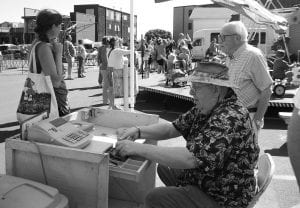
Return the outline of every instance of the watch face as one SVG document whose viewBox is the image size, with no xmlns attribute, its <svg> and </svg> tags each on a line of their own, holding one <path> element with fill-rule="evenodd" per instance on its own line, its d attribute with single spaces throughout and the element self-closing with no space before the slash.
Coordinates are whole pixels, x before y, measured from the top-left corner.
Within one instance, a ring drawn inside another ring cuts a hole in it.
<svg viewBox="0 0 300 208">
<path fill-rule="evenodd" d="M 256 120 L 256 122 L 255 122 L 257 126 L 261 126 L 262 122 L 263 121 Z"/>
</svg>

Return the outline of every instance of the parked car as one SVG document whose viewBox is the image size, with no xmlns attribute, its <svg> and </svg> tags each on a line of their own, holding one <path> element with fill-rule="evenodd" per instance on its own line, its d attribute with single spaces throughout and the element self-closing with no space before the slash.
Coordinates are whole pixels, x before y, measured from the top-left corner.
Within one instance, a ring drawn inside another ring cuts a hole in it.
<svg viewBox="0 0 300 208">
<path fill-rule="evenodd" d="M 0 50 L 4 58 L 5 57 L 7 57 L 10 55 L 12 56 L 8 58 L 12 58 L 17 59 L 21 58 L 21 51 L 19 47 L 13 44 L 0 44 Z"/>
</svg>

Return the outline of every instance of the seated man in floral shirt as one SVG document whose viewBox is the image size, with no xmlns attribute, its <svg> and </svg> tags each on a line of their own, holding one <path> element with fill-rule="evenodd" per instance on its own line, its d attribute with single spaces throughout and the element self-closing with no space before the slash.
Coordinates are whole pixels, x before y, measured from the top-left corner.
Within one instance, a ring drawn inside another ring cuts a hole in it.
<svg viewBox="0 0 300 208">
<path fill-rule="evenodd" d="M 248 110 L 237 100 L 237 97 L 232 88 L 236 87 L 229 80 L 226 67 L 220 64 L 209 62 L 204 62 L 199 64 L 189 78 L 191 85 L 190 93 L 194 98 L 195 106 L 171 123 L 161 123 L 152 125 L 118 129 L 119 140 L 116 145 L 116 149 L 121 156 L 137 155 L 158 163 L 158 175 L 167 187 L 157 187 L 150 191 L 145 200 L 145 207 L 150 208 L 205 208 L 210 207 L 219 208 L 223 207 L 230 208 L 245 208 L 253 198 L 256 192 L 255 168 L 257 164 L 259 153 L 259 148 L 255 138 Z M 182 136 L 186 141 L 186 147 L 167 147 L 136 143 L 130 140 L 141 137 L 147 139 L 162 140 Z M 128 136 L 132 139 L 127 140 Z"/>
</svg>

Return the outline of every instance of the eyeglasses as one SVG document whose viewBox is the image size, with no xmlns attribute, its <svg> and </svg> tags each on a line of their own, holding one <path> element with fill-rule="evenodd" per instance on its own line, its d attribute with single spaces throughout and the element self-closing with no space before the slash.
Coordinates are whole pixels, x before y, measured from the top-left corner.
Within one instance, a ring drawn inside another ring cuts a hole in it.
<svg viewBox="0 0 300 208">
<path fill-rule="evenodd" d="M 219 41 L 220 41 L 224 42 L 226 38 L 226 37 L 233 36 L 237 35 L 237 34 L 223 35 L 219 34 L 221 35 L 218 35 L 218 37 Z"/>
<path fill-rule="evenodd" d="M 203 88 L 204 87 L 211 86 L 211 84 L 203 83 L 192 83 L 190 86 L 190 90 L 194 92 L 198 91 L 198 90 Z"/>
</svg>

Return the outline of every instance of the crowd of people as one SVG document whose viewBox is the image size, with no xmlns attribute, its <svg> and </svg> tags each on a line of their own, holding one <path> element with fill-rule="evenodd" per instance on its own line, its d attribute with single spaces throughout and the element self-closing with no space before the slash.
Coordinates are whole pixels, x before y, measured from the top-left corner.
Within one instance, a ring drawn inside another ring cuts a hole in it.
<svg viewBox="0 0 300 208">
<path fill-rule="evenodd" d="M 143 58 L 143 60 L 141 70 L 145 68 L 149 68 L 149 70 L 158 72 L 159 73 L 168 73 L 168 70 L 174 68 L 174 64 L 177 62 L 182 62 L 182 69 L 185 70 L 190 67 L 191 61 L 191 55 L 192 43 L 191 39 L 188 34 L 184 35 L 183 33 L 179 33 L 179 38 L 177 42 L 170 38 L 162 38 L 160 37 L 156 38 L 152 38 L 148 40 L 141 40 L 140 44 L 136 46 L 137 51 L 141 51 L 141 55 Z"/>
<path fill-rule="evenodd" d="M 261 51 L 247 43 L 248 30 L 241 21 L 233 21 L 223 25 L 219 38 L 219 47 L 227 56 L 225 64 L 213 62 L 199 62 L 188 77 L 190 84 L 190 94 L 194 99 L 195 106 L 181 115 L 171 123 L 162 123 L 146 126 L 137 126 L 129 128 L 121 128 L 117 130 L 118 138 L 116 149 L 121 156 L 140 156 L 158 163 L 157 171 L 159 176 L 166 186 L 151 189 L 145 199 L 145 207 L 150 208 L 163 207 L 192 208 L 207 207 L 246 208 L 258 191 L 257 182 L 255 173 L 259 156 L 258 136 L 260 130 L 263 126 L 263 120 L 271 94 L 272 78 L 269 73 L 267 63 Z M 67 100 L 67 90 L 64 80 L 62 62 L 63 46 L 56 41 L 61 28 L 62 18 L 60 14 L 53 10 L 41 10 L 37 16 L 37 26 L 35 30 L 37 34 L 36 47 L 38 73 L 50 75 L 57 98 L 60 115 L 66 115 L 69 111 Z M 103 103 L 108 104 L 111 109 L 118 110 L 113 100 L 117 96 L 122 96 L 120 78 L 122 76 L 124 63 L 128 61 L 130 50 L 123 48 L 122 39 L 115 37 L 103 37 L 101 46 L 98 50 L 97 60 L 99 67 L 98 83 L 103 89 Z M 190 61 L 191 40 L 188 35 L 180 34 L 177 43 L 170 39 L 157 38 L 148 41 L 143 40 L 137 49 L 143 51 L 146 65 L 153 66 L 158 73 L 165 73 L 175 61 L 182 60 L 187 67 Z M 299 94 L 298 92 L 292 123 L 289 130 L 289 152 L 298 182 L 300 177 L 298 162 L 300 158 L 299 153 Z M 172 138 L 182 136 L 186 141 L 186 147 L 166 147 L 137 143 L 132 140 L 139 138 L 162 140 Z M 86 54 L 78 52 L 79 60 L 78 77 L 83 77 L 83 61 Z M 66 55 L 68 63 L 72 61 L 73 53 L 71 49 Z M 66 43 L 64 48 L 69 48 L 70 43 Z M 78 48 L 84 48 L 81 41 Z M 214 49 L 208 53 L 215 53 Z M 68 79 L 70 74 L 68 66 Z M 69 36 L 66 41 L 70 41 Z"/>
</svg>

